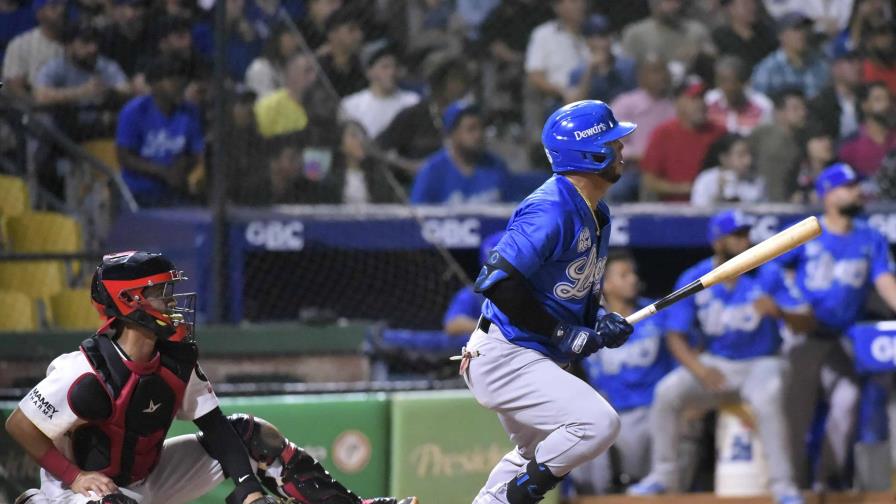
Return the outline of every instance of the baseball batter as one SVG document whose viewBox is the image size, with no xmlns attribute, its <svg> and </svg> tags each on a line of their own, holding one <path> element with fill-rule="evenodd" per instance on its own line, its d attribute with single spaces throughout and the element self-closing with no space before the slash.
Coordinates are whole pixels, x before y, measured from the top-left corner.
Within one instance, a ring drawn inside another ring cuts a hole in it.
<svg viewBox="0 0 896 504">
<path fill-rule="evenodd" d="M 893 273 L 894 262 L 885 238 L 865 222 L 855 218 L 863 211 L 863 199 L 856 172 L 846 163 L 835 163 L 824 170 L 816 179 L 816 191 L 824 206 L 824 214 L 820 219 L 823 235 L 781 257 L 780 264 L 796 270 L 796 282 L 815 311 L 819 326 L 806 337 L 797 340 L 788 352 L 792 367 L 801 371 L 793 376 L 787 405 L 792 428 L 796 432 L 807 432 L 811 423 L 819 391 L 823 389 L 829 397 L 830 410 L 827 424 L 828 440 L 835 467 L 827 468 L 836 476 L 843 477 L 854 435 L 859 391 L 854 363 L 845 348 L 843 336 L 846 330 L 862 316 L 867 296 L 873 287 L 890 308 L 896 311 L 896 278 Z M 856 445 L 855 462 L 859 486 L 864 488 L 879 487 L 878 481 L 889 487 L 889 455 L 884 443 L 869 442 Z M 808 464 L 804 439 L 793 439 L 797 473 L 804 484 L 808 481 Z M 823 479 L 833 474 L 820 474 Z"/>
<path fill-rule="evenodd" d="M 560 108 L 547 119 L 541 138 L 555 174 L 522 202 L 510 218 L 505 235 L 491 252 L 474 286 L 485 295 L 483 314 L 464 351 L 461 372 L 478 402 L 496 413 L 516 448 L 502 458 L 473 502 L 521 504 L 538 502 L 572 469 L 608 450 L 620 430 L 618 414 L 590 385 L 566 372 L 563 366 L 601 349 L 622 346 L 633 329 L 620 315 L 602 310 L 599 303 L 610 232 L 609 208 L 600 199 L 619 177 L 623 167 L 621 138 L 635 130 L 636 124 L 617 121 L 609 107 L 601 101 L 579 101 Z"/>
<path fill-rule="evenodd" d="M 626 345 L 616 349 L 600 351 L 581 361 L 590 384 L 602 394 L 619 414 L 621 422 L 620 433 L 612 449 L 618 454 L 618 470 L 625 481 L 637 481 L 646 476 L 650 468 L 650 436 L 648 426 L 648 417 L 656 385 L 676 364 L 664 342 L 665 311 L 661 311 L 637 324 Z M 626 316 L 653 302 L 638 296 L 639 278 L 633 256 L 623 251 L 611 251 L 607 257 L 604 278 L 603 293 L 604 305 L 607 309 Z M 598 457 L 576 468 L 571 475 L 577 491 L 582 494 L 602 494 L 608 491 L 614 473 L 608 451 Z"/>
<path fill-rule="evenodd" d="M 746 401 L 753 411 L 769 468 L 771 491 L 778 504 L 801 504 L 803 500 L 793 482 L 787 425 L 783 410 L 785 363 L 777 354 L 780 345 L 779 322 L 781 318 L 801 330 L 813 323 L 809 308 L 793 284 L 787 284 L 781 268 L 767 264 L 750 274 L 708 288 L 669 307 L 666 316 L 666 335 L 669 348 L 682 366 L 669 374 L 657 385 L 649 422 L 652 439 L 652 472 L 640 483 L 628 489 L 631 495 L 648 495 L 680 490 L 677 447 L 682 412 L 688 407 L 715 406 L 732 399 Z M 680 276 L 676 288 L 685 286 L 750 247 L 749 232 L 753 221 L 739 211 L 728 210 L 715 215 L 710 221 L 708 237 L 715 254 L 687 270 Z M 689 337 L 695 330 L 706 349 L 702 354 L 690 346 Z"/>
<path fill-rule="evenodd" d="M 79 351 L 61 355 L 50 364 L 46 378 L 36 385 L 8 418 L 6 427 L 10 434 L 41 467 L 41 487 L 21 494 L 15 504 L 172 504 L 189 502 L 208 492 L 229 476 L 237 486 L 225 501 L 229 504 L 256 504 L 281 502 L 265 492 L 262 483 L 273 493 L 298 502 L 325 502 L 335 504 L 417 504 L 416 498 L 362 500 L 333 479 L 314 458 L 282 436 L 273 425 L 248 415 L 224 416 L 210 384 L 197 363 L 198 350 L 193 338 L 192 308 L 196 294 L 174 294 L 174 285 L 186 278 L 162 254 L 127 252 L 105 256 L 93 277 L 91 298 L 106 322 L 97 334 L 81 343 Z M 201 434 L 164 439 L 173 419 L 191 420 L 201 429 Z"/>
</svg>

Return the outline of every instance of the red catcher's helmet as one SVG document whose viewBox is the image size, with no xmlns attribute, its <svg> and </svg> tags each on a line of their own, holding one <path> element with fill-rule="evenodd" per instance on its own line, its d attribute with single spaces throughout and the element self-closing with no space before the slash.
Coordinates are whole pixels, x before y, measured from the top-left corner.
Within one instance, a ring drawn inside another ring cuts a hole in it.
<svg viewBox="0 0 896 504">
<path fill-rule="evenodd" d="M 104 256 L 92 279 L 91 296 L 93 304 L 102 317 L 107 319 L 104 329 L 115 320 L 131 323 L 150 330 L 159 338 L 174 341 L 190 341 L 194 339 L 195 303 L 196 293 L 174 294 L 175 284 L 186 279 L 182 271 L 178 271 L 170 260 L 161 254 L 138 251 L 129 251 Z M 144 292 L 147 288 L 163 285 L 162 291 L 151 298 L 161 301 L 153 305 Z M 166 308 L 159 308 L 163 303 Z"/>
</svg>

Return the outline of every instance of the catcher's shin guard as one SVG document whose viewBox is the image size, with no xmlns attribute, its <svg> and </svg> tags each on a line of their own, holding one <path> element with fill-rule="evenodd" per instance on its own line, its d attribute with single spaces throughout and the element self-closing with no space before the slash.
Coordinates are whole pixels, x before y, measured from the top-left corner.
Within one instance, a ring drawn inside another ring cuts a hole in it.
<svg viewBox="0 0 896 504">
<path fill-rule="evenodd" d="M 509 504 L 529 504 L 536 503 L 542 500 L 545 494 L 556 486 L 563 479 L 554 476 L 546 466 L 538 463 L 532 459 L 527 465 L 525 471 L 520 473 L 508 483 L 506 496 Z"/>
</svg>

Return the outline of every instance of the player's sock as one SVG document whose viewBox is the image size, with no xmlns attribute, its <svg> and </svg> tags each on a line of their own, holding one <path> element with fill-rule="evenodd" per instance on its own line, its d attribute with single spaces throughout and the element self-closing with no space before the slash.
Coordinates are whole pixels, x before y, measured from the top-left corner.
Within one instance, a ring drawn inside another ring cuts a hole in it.
<svg viewBox="0 0 896 504">
<path fill-rule="evenodd" d="M 537 463 L 534 459 L 527 464 L 525 471 L 520 473 L 508 483 L 507 490 L 507 499 L 510 504 L 527 504 L 536 503 L 542 500 L 545 494 L 556 486 L 562 479 L 553 475 L 547 466 Z"/>
</svg>

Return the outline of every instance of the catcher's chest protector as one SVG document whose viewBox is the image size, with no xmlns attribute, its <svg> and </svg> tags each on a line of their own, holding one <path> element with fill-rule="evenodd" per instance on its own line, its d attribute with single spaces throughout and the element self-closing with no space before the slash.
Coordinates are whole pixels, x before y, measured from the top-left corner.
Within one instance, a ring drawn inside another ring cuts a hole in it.
<svg viewBox="0 0 896 504">
<path fill-rule="evenodd" d="M 68 399 L 74 413 L 87 422 L 72 433 L 72 439 L 75 461 L 82 470 L 99 471 L 113 479 L 120 487 L 144 479 L 157 464 L 164 439 L 176 413 L 180 408 L 185 390 L 197 360 L 197 350 L 194 344 L 173 344 L 161 342 L 155 357 L 149 363 L 136 363 L 122 358 L 112 341 L 107 336 L 97 335 L 83 341 L 80 349 L 93 368 L 94 373 L 85 373 L 75 380 L 68 393 Z"/>
</svg>

